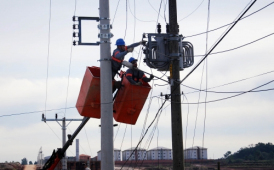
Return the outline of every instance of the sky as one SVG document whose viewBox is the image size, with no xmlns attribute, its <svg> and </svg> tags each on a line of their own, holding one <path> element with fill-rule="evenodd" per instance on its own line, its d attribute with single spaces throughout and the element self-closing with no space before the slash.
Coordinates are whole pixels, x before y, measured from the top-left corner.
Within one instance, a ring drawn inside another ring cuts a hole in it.
<svg viewBox="0 0 274 170">
<path fill-rule="evenodd" d="M 75 107 L 86 66 L 99 66 L 100 51 L 99 46 L 72 46 L 72 15 L 99 17 L 99 1 L 83 0 L 79 1 L 71 0 L 27 0 L 23 1 L 15 0 L 4 1 L 0 0 L 0 7 L 1 20 L 0 63 L 0 162 L 11 161 L 21 161 L 24 157 L 31 161 L 36 161 L 39 150 L 42 146 L 44 156 L 50 156 L 53 150 L 62 146 L 62 133 L 60 125 L 56 122 L 44 122 L 40 120 L 43 112 L 48 119 L 54 118 L 57 113 L 59 118 L 81 118 Z M 208 159 L 214 159 L 221 158 L 227 151 L 236 152 L 242 147 L 247 147 L 251 144 L 274 142 L 274 107 L 273 103 L 274 95 L 273 89 L 274 67 L 274 55 L 273 42 L 274 20 L 272 19 L 274 8 L 273 1 L 267 0 L 258 0 L 245 15 L 246 16 L 266 6 L 267 7 L 240 21 L 235 26 L 211 53 L 221 52 L 210 56 L 181 84 L 182 98 L 182 119 L 184 148 L 195 146 L 202 146 L 208 149 Z M 184 40 L 192 43 L 194 47 L 195 65 L 202 57 L 217 41 L 229 26 L 208 33 L 206 39 L 206 34 L 193 35 L 206 32 L 207 28 L 211 30 L 233 22 L 251 1 L 247 0 L 221 0 L 217 1 L 197 0 L 188 1 L 184 0 L 178 0 L 177 5 L 178 23 L 180 27 L 180 33 L 184 36 Z M 111 32 L 115 35 L 111 40 L 111 50 L 115 49 L 115 41 L 119 38 L 124 38 L 127 45 L 141 41 L 143 33 L 155 33 L 157 22 L 162 24 L 162 32 L 165 33 L 165 25 L 168 20 L 168 5 L 165 0 L 130 0 L 126 1 L 110 0 L 110 17 L 113 28 Z M 160 93 L 169 94 L 171 88 L 164 82 L 156 79 L 150 83 L 152 89 L 149 95 L 151 102 L 150 106 L 148 98 L 135 126 L 118 123 L 114 130 L 114 147 L 123 150 L 136 146 L 140 138 L 143 127 L 147 128 L 152 121 L 164 99 L 160 97 Z M 172 148 L 170 101 L 167 101 L 155 124 L 149 130 L 140 147 L 148 150 L 160 146 Z M 80 154 L 87 154 L 95 157 L 101 148 L 101 142 L 100 119 L 91 119 L 77 137 L 80 142 Z M 99 41 L 98 36 L 97 21 L 83 23 L 83 40 L 90 42 Z M 166 72 L 160 72 L 147 66 L 143 62 L 144 55 L 140 46 L 135 48 L 133 53 L 127 54 L 125 61 L 132 56 L 139 59 L 139 68 L 158 76 L 162 76 Z M 67 128 L 67 133 L 72 134 L 80 122 L 71 122 Z M 67 156 L 75 156 L 75 141 L 67 152 Z M 189 67 L 179 73 L 182 80 L 192 68 Z M 198 92 L 186 86 L 198 89 L 210 88 L 210 92 Z M 240 92 L 249 91 L 260 86 L 259 91 L 236 95 Z M 237 93 L 215 93 L 217 92 L 239 92 Z M 241 47 L 234 50 L 226 51 L 237 47 Z"/>
</svg>

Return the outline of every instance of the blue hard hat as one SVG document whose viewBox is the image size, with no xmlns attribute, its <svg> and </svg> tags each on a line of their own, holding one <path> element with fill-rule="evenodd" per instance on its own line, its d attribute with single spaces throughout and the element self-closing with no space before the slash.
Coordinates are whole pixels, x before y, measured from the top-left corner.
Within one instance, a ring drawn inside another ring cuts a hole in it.
<svg viewBox="0 0 274 170">
<path fill-rule="evenodd" d="M 121 38 L 116 40 L 116 44 L 114 44 L 118 46 L 119 45 L 125 45 L 125 41 Z"/>
<path fill-rule="evenodd" d="M 137 61 L 138 60 L 133 57 L 130 57 L 130 59 L 128 60 L 131 64 L 133 61 Z"/>
</svg>

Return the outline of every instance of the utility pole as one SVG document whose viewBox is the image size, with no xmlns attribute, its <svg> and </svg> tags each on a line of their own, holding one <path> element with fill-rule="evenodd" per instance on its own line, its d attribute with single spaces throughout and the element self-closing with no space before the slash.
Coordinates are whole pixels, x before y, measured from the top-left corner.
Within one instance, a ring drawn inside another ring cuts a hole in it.
<svg viewBox="0 0 274 170">
<path fill-rule="evenodd" d="M 110 27 L 109 8 L 109 0 L 100 0 L 99 6 L 100 14 L 100 72 L 100 85 L 101 107 L 101 170 L 114 170 L 113 149 L 113 112 L 112 93 L 112 89 L 111 66 L 111 60 L 110 41 L 111 35 L 110 31 L 111 25 Z"/>
<path fill-rule="evenodd" d="M 73 121 L 81 121 L 84 119 L 66 119 L 65 117 L 62 119 L 57 119 L 57 113 L 55 119 L 46 119 L 46 116 L 45 118 L 43 113 L 42 117 L 42 121 L 46 122 L 47 121 L 56 121 L 62 128 L 62 148 L 65 145 L 66 141 L 66 127 Z M 66 152 L 64 152 L 64 156 L 62 160 L 62 170 L 67 170 L 67 165 Z M 62 125 L 58 122 L 58 121 L 62 121 Z M 66 126 L 66 121 L 70 121 L 69 122 Z"/>
<path fill-rule="evenodd" d="M 179 86 L 180 80 L 179 55 L 178 48 L 178 38 L 179 40 L 178 34 L 178 30 L 177 15 L 177 11 L 176 0 L 169 0 L 169 15 L 170 33 L 172 36 L 170 42 L 169 50 L 172 57 L 170 65 L 170 69 L 171 91 L 171 113 L 172 135 L 172 139 L 173 161 L 173 170 L 184 170 L 184 165 L 183 144 L 182 126 L 181 105 L 181 99 L 180 84 Z"/>
</svg>

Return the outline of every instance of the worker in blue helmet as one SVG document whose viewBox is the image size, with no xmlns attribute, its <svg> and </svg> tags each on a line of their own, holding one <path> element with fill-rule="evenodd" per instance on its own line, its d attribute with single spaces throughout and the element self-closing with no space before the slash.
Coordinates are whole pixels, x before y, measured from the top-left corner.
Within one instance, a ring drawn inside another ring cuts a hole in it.
<svg viewBox="0 0 274 170">
<path fill-rule="evenodd" d="M 112 67 L 112 80 L 114 80 L 115 75 L 119 73 L 117 72 L 121 69 L 122 63 L 126 54 L 133 51 L 134 47 L 136 47 L 142 44 L 145 44 L 146 41 L 141 41 L 137 43 L 132 44 L 128 46 L 125 45 L 125 41 L 121 38 L 120 38 L 116 40 L 116 42 L 117 48 L 113 51 L 112 58 L 112 63 L 111 61 Z M 121 82 L 119 81 L 114 81 L 113 92 L 118 88 L 120 88 L 121 84 Z"/>
<path fill-rule="evenodd" d="M 128 69 L 126 72 L 126 77 L 128 81 L 132 84 L 137 85 L 142 85 L 142 82 L 140 80 L 144 81 L 145 82 L 150 82 L 154 77 L 151 73 L 150 78 L 147 78 L 144 73 L 143 71 L 137 69 L 137 59 L 136 59 L 132 57 L 128 60 L 131 64 L 132 62 L 133 68 Z"/>
</svg>

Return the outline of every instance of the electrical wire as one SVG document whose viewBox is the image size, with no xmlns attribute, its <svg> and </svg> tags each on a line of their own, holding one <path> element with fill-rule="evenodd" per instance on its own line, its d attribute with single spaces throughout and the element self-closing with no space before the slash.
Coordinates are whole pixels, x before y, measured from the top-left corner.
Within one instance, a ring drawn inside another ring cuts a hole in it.
<svg viewBox="0 0 274 170">
<path fill-rule="evenodd" d="M 45 109 L 44 111 L 46 116 L 47 104 L 47 100 L 48 84 L 48 77 L 49 67 L 49 63 L 50 47 L 50 39 L 51 23 L 51 0 L 50 0 L 49 9 L 49 20 L 48 35 L 48 47 L 47 62 L 47 70 L 46 74 L 47 72 L 46 77 L 46 90 L 45 105 Z"/>
<path fill-rule="evenodd" d="M 119 5 L 120 0 L 119 0 L 117 4 L 116 8 L 113 19 L 112 24 L 113 25 L 116 15 L 117 10 Z"/>
<path fill-rule="evenodd" d="M 156 24 L 156 28 L 157 28 L 157 26 L 159 18 L 161 8 L 162 4 L 162 1 L 164 0 L 161 0 L 158 14 Z M 155 28 L 155 32 L 157 32 L 157 29 L 156 30 Z"/>
<path fill-rule="evenodd" d="M 214 31 L 215 31 L 222 28 L 230 25 L 234 23 L 235 22 L 231 22 L 231 23 L 218 27 L 214 29 L 210 30 L 209 31 L 200 33 L 187 36 L 183 37 L 186 38 L 192 37 L 204 34 L 208 32 L 208 33 Z M 251 16 L 256 13 L 266 8 L 267 7 L 268 7 L 273 4 L 274 4 L 274 1 L 270 3 L 262 8 L 261 8 L 258 10 L 244 17 L 241 18 L 243 19 L 240 19 L 240 21 Z"/>
<path fill-rule="evenodd" d="M 272 71 L 270 71 L 263 73 L 257 75 L 242 79 L 234 81 L 229 83 L 224 83 L 226 84 L 216 86 L 206 89 L 202 90 L 201 91 L 215 93 L 241 93 L 244 91 L 234 92 L 223 92 L 213 91 L 209 91 L 209 89 L 212 89 L 225 86 L 228 85 L 236 83 L 247 80 L 258 77 L 271 73 L 273 73 L 274 71 L 273 69 Z M 191 89 L 198 90 L 194 92 L 184 93 L 187 94 L 194 93 L 198 91 L 199 91 L 201 90 L 199 89 L 195 88 L 185 85 L 181 85 L 183 86 Z M 257 90 L 255 91 L 250 91 L 253 92 L 260 92 L 263 90 Z M 270 90 L 272 89 L 268 89 L 266 90 Z"/>
<path fill-rule="evenodd" d="M 199 7 L 196 7 L 196 9 L 185 17 L 178 21 L 179 22 L 187 18 L 193 14 L 202 4 L 204 1 L 205 0 L 201 0 L 203 1 L 197 6 Z"/>
<path fill-rule="evenodd" d="M 165 100 L 162 105 L 158 110 L 156 114 L 154 119 L 153 120 L 146 130 L 146 131 L 143 136 L 141 140 L 139 141 L 137 145 L 133 151 L 130 156 L 125 162 L 122 166 L 121 169 L 122 170 L 122 169 L 126 163 L 132 155 L 133 153 L 138 147 L 144 138 L 149 129 L 156 119 L 159 113 L 163 107 L 166 102 L 166 100 Z"/>
<path fill-rule="evenodd" d="M 86 130 L 85 126 L 84 128 L 85 132 L 88 144 L 90 151 L 91 156 L 92 154 L 92 153 L 89 141 Z"/>
<path fill-rule="evenodd" d="M 66 96 L 65 109 L 67 106 L 68 92 L 69 88 L 70 78 L 71 65 L 72 53 L 73 41 L 74 37 L 72 37 L 71 43 L 70 56 L 69 67 L 68 80 L 67 89 Z M 75 0 L 75 2 L 74 15 L 73 16 L 77 15 L 76 14 L 76 12 L 77 0 Z M 66 118 L 66 108 L 65 110 L 65 114 L 64 112 Z"/>
<path fill-rule="evenodd" d="M 257 0 L 255 0 L 243 11 L 245 12 L 241 13 L 232 26 L 229 27 L 222 35 L 214 44 L 207 53 L 193 68 L 185 77 L 185 78 L 182 79 L 179 84 L 180 84 L 190 76 L 188 75 L 191 75 L 197 68 L 208 56 L 217 46 L 225 37 L 232 29 L 245 14 L 254 4 Z M 172 91 L 175 91 L 178 87 L 179 86 L 178 84 L 174 90 Z"/>
<path fill-rule="evenodd" d="M 205 132 L 206 122 L 207 106 L 207 102 L 206 104 L 207 98 L 207 93 L 206 91 L 205 98 L 205 106 L 204 121 L 203 135 L 202 142 L 202 148 L 203 148 L 204 148 L 204 140 Z M 210 16 L 210 0 L 208 0 L 208 11 L 207 26 L 207 32 L 209 28 Z M 206 90 L 208 87 L 208 57 L 205 62 L 206 64 Z M 206 49 L 205 53 L 207 52 L 208 36 L 208 32 L 206 35 Z M 203 149 L 202 149 L 202 160 L 203 158 Z"/>
<path fill-rule="evenodd" d="M 159 16 L 159 13 L 153 6 L 150 2 L 150 0 L 148 0 L 149 4 L 156 13 L 158 13 Z M 160 16 L 163 18 L 163 16 L 161 14 Z M 161 0 L 161 1 L 162 1 L 163 0 Z"/>
<path fill-rule="evenodd" d="M 60 141 L 62 141 L 59 137 L 48 124 L 49 123 L 45 122 L 46 124 L 51 130 Z"/>
<path fill-rule="evenodd" d="M 192 142 L 192 147 L 193 149 L 195 138 L 196 132 L 196 128 L 198 116 L 199 108 L 200 104 L 197 104 L 196 115 L 194 129 L 193 137 Z M 204 72 L 205 62 L 204 62 L 202 70 L 204 70 L 202 72 L 200 84 L 200 90 L 202 88 L 202 84 L 203 76 Z M 200 97 L 201 93 L 199 92 L 198 98 L 198 102 L 196 103 L 200 103 Z"/>
<path fill-rule="evenodd" d="M 225 100 L 232 98 L 248 93 L 252 91 L 254 91 L 254 90 L 267 85 L 273 82 L 274 80 L 272 80 L 262 85 L 256 87 L 250 90 L 242 92 L 242 93 L 234 95 L 231 96 L 218 99 L 205 102 L 191 103 L 180 103 L 183 104 L 198 104 L 211 103 L 220 101 Z M 265 91 L 270 91 L 269 89 L 267 90 L 262 90 Z M 162 99 L 160 97 L 156 97 L 158 98 Z M 175 103 L 179 103 L 177 102 L 172 102 Z M 274 90 L 274 89 L 270 89 L 273 90 Z"/>
<path fill-rule="evenodd" d="M 209 54 L 212 55 L 222 53 L 232 51 L 243 47 L 254 43 L 261 40 L 273 35 L 274 35 L 274 33 L 271 33 L 267 35 L 255 40 L 245 44 L 241 45 L 237 47 L 232 48 L 230 49 L 217 52 Z M 205 55 L 195 55 L 195 57 L 203 56 Z"/>
<path fill-rule="evenodd" d="M 127 30 L 127 26 L 128 18 L 128 11 L 127 13 L 128 4 L 127 6 L 128 0 L 126 0 L 126 25 L 124 38 L 125 40 Z"/>
</svg>

